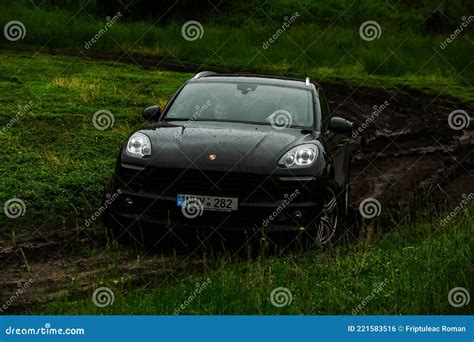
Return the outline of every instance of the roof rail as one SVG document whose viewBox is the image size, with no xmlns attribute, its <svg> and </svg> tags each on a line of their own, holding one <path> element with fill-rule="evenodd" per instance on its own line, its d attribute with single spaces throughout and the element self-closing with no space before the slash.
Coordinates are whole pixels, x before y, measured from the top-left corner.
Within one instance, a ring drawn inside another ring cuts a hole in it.
<svg viewBox="0 0 474 342">
<path fill-rule="evenodd" d="M 310 84 L 310 78 L 308 77 L 306 77 L 305 84 L 309 86 Z"/>
<path fill-rule="evenodd" d="M 215 75 L 216 73 L 212 71 L 204 71 L 197 73 L 193 78 L 193 79 L 197 79 L 211 75 Z"/>
</svg>

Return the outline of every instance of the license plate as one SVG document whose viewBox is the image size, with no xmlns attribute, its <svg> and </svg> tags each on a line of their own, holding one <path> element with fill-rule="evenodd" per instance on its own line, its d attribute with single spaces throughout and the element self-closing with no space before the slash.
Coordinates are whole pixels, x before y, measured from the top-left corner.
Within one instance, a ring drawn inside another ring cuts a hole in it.
<svg viewBox="0 0 474 342">
<path fill-rule="evenodd" d="M 192 205 L 202 206 L 202 208 L 206 210 L 223 211 L 234 211 L 238 209 L 238 198 L 222 197 L 218 197 L 197 195 L 183 194 L 177 194 L 177 205 L 181 207 Z"/>
</svg>

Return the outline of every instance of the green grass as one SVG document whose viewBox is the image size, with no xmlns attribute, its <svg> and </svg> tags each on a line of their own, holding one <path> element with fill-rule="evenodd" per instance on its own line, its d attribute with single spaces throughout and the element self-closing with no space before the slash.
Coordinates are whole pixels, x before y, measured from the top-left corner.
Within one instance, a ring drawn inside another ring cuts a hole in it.
<svg viewBox="0 0 474 342">
<path fill-rule="evenodd" d="M 125 276 L 120 270 L 97 275 L 91 281 L 91 292 L 82 296 L 72 295 L 64 299 L 54 301 L 34 310 L 37 314 L 172 314 L 183 305 L 180 314 L 358 314 L 466 314 L 470 312 L 469 306 L 454 308 L 448 303 L 448 292 L 455 287 L 470 287 L 474 280 L 472 272 L 473 223 L 471 205 L 442 228 L 438 219 L 405 225 L 390 233 L 367 236 L 354 245 L 324 252 L 316 250 L 293 253 L 284 257 L 264 256 L 254 259 L 243 259 L 230 256 L 206 259 L 204 270 L 193 270 L 189 265 L 185 272 L 172 272 L 173 276 L 159 274 L 144 288 L 134 287 L 119 280 Z M 92 290 L 100 286 L 109 286 L 115 294 L 115 304 L 104 308 L 97 308 L 91 300 Z M 291 305 L 281 308 L 272 306 L 270 300 L 272 289 L 284 286 L 291 291 L 293 298 Z M 196 283 L 203 284 L 208 278 L 210 282 L 199 295 L 195 293 Z"/>
<path fill-rule="evenodd" d="M 432 34 L 395 24 L 393 20 L 385 20 L 390 16 L 386 7 L 381 14 L 372 3 L 367 3 L 372 10 L 359 5 L 350 9 L 348 16 L 355 18 L 355 13 L 359 13 L 360 23 L 353 20 L 348 24 L 340 19 L 335 26 L 304 11 L 291 27 L 265 50 L 262 45 L 282 26 L 283 20 L 250 20 L 238 12 L 229 18 L 229 23 L 241 19 L 242 25 L 226 25 L 218 20 L 203 22 L 204 34 L 201 40 L 190 42 L 181 37 L 181 21 L 155 25 L 151 22 L 130 22 L 125 19 L 117 21 L 88 51 L 83 46 L 105 26 L 103 18 L 92 18 L 81 12 L 71 20 L 72 12 L 56 9 L 33 10 L 27 6 L 6 4 L 0 6 L 0 17 L 3 23 L 13 18 L 22 21 L 28 30 L 24 39 L 16 42 L 1 41 L 2 46 L 7 49 L 29 48 L 33 46 L 43 52 L 53 48 L 65 51 L 92 53 L 106 52 L 120 56 L 125 52 L 134 56 L 160 57 L 187 65 L 191 63 L 202 67 L 222 66 L 239 70 L 256 70 L 267 73 L 306 76 L 327 82 L 344 82 L 356 85 L 362 84 L 370 86 L 397 86 L 404 84 L 436 94 L 444 93 L 467 102 L 473 102 L 474 94 L 471 85 L 474 81 L 474 71 L 472 39 L 467 29 L 442 51 L 439 46 L 453 31 Z M 368 42 L 359 37 L 359 26 L 364 20 L 379 19 L 382 30 L 381 38 Z M 406 22 L 411 22 L 422 26 L 427 13 L 409 11 L 397 14 Z M 271 16 L 278 17 L 283 8 L 287 8 L 287 15 L 293 14 L 296 9 L 281 2 L 268 10 Z M 343 2 L 326 7 L 323 12 L 340 13 L 344 7 Z M 456 27 L 461 24 L 452 20 Z"/>
<path fill-rule="evenodd" d="M 43 225 L 54 225 L 77 222 L 82 227 L 84 217 L 89 217 L 98 207 L 104 182 L 111 175 L 120 146 L 133 129 L 146 123 L 140 114 L 144 107 L 158 103 L 162 104 L 190 75 L 185 73 L 165 72 L 106 62 L 90 62 L 80 59 L 2 52 L 0 58 L 0 127 L 4 127 L 17 117 L 9 129 L 0 131 L 1 156 L 0 163 L 0 204 L 14 197 L 22 199 L 26 204 L 26 214 L 19 219 L 9 219 L 4 215 L 0 215 L 0 226 L 23 228 L 37 225 L 39 216 Z M 94 128 L 92 118 L 97 110 L 110 110 L 116 119 L 112 129 L 101 131 Z M 18 116 L 19 109 L 31 102 L 31 109 Z M 2 234 L 10 234 L 10 230 L 2 230 Z"/>
</svg>

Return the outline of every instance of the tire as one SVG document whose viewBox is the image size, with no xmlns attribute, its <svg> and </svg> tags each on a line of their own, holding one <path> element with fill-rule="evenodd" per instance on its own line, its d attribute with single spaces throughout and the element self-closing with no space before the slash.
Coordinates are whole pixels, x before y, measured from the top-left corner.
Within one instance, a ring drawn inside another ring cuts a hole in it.
<svg viewBox="0 0 474 342">
<path fill-rule="evenodd" d="M 346 211 L 347 198 L 346 193 L 348 188 L 346 185 L 343 190 L 331 181 L 326 188 L 323 201 L 322 209 L 316 209 L 314 217 L 305 227 L 298 232 L 293 231 L 283 232 L 266 232 L 267 236 L 271 242 L 274 249 L 282 251 L 294 248 L 307 249 L 318 247 L 326 247 L 331 246 L 344 240 Z"/>
<path fill-rule="evenodd" d="M 330 182 L 326 188 L 323 205 L 319 218 L 314 221 L 312 229 L 313 233 L 310 239 L 312 239 L 311 244 L 313 246 L 331 246 L 345 240 L 346 227 L 345 229 L 346 220 L 348 187 L 346 185 L 343 190 L 333 182 Z"/>
<path fill-rule="evenodd" d="M 341 223 L 337 232 L 336 233 L 337 244 L 341 244 L 346 245 L 350 243 L 353 239 L 353 236 L 357 238 L 357 234 L 354 230 L 354 227 L 351 227 L 349 217 L 350 217 L 349 208 L 349 202 L 350 186 L 349 179 L 348 177 L 344 186 L 343 194 L 340 194 L 343 199 L 343 206 L 344 212 L 342 218 Z"/>
<path fill-rule="evenodd" d="M 342 203 L 338 192 L 334 186 L 328 186 L 325 192 L 323 206 L 320 217 L 319 222 L 316 222 L 316 243 L 323 245 L 332 242 L 337 230 L 338 226 L 341 222 L 341 217 Z"/>
</svg>

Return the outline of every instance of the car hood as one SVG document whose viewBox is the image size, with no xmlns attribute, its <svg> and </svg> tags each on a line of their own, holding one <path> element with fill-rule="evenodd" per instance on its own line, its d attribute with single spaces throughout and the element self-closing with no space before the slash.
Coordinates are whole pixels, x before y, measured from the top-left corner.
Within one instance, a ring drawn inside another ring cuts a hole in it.
<svg viewBox="0 0 474 342">
<path fill-rule="evenodd" d="M 270 126 L 236 123 L 231 123 L 195 121 L 191 122 L 167 122 L 148 127 L 139 131 L 149 136 L 152 146 L 152 156 L 146 160 L 141 161 L 149 166 L 173 168 L 197 168 L 205 170 L 219 170 L 233 172 L 269 173 L 273 171 L 282 155 L 292 147 L 299 144 L 314 140 L 315 136 L 307 131 L 294 128 L 275 129 Z M 123 153 L 122 162 L 134 162 L 137 158 L 131 158 Z"/>
</svg>

